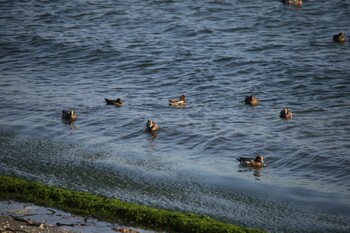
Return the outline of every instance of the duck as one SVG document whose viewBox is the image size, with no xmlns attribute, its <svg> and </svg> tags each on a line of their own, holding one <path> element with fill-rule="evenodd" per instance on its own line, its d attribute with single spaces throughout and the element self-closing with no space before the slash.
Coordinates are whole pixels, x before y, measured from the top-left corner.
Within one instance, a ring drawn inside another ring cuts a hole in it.
<svg viewBox="0 0 350 233">
<path fill-rule="evenodd" d="M 147 121 L 145 130 L 152 132 L 156 131 L 156 129 L 157 131 L 159 127 L 158 126 L 154 121 L 148 119 Z"/>
<path fill-rule="evenodd" d="M 333 41 L 336 42 L 345 42 L 346 40 L 344 33 L 340 32 L 339 34 L 334 34 L 333 37 Z"/>
<path fill-rule="evenodd" d="M 123 103 L 120 98 L 115 99 L 117 100 L 112 100 L 105 98 L 105 101 L 107 105 L 114 105 L 118 107 L 124 106 L 123 105 Z"/>
<path fill-rule="evenodd" d="M 282 3 L 287 5 L 296 6 L 301 6 L 303 4 L 302 0 L 282 0 Z"/>
<path fill-rule="evenodd" d="M 245 99 L 245 104 L 250 104 L 248 105 L 254 106 L 258 105 L 258 99 L 253 95 L 249 95 L 251 96 L 246 96 Z"/>
<path fill-rule="evenodd" d="M 240 157 L 236 159 L 240 162 L 240 164 L 244 166 L 257 167 L 257 168 L 265 166 L 265 164 L 263 156 L 259 155 L 254 158 L 246 157 Z"/>
<path fill-rule="evenodd" d="M 291 119 L 292 117 L 292 112 L 290 112 L 288 108 L 283 108 L 281 112 L 280 113 L 280 117 L 284 119 Z"/>
<path fill-rule="evenodd" d="M 62 119 L 67 120 L 72 120 L 70 121 L 76 120 L 76 114 L 74 110 L 62 110 Z"/>
<path fill-rule="evenodd" d="M 185 97 L 185 95 L 181 95 L 179 99 L 180 100 L 174 99 L 170 99 L 169 101 L 169 105 L 174 106 L 184 106 L 186 102 Z"/>
</svg>

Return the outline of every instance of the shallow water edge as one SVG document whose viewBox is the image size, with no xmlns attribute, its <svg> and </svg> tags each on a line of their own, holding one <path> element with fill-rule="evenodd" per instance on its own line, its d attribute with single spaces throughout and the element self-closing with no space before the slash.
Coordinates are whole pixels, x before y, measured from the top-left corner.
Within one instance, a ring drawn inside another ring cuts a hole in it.
<svg viewBox="0 0 350 233">
<path fill-rule="evenodd" d="M 102 219 L 111 220 L 121 219 L 127 222 L 141 225 L 148 228 L 157 229 L 174 232 L 263 232 L 256 229 L 244 228 L 220 222 L 206 216 L 202 216 L 189 213 L 172 212 L 129 203 L 118 200 L 75 191 L 71 191 L 63 189 L 46 186 L 35 182 L 31 182 L 8 176 L 0 176 L 0 184 L 1 188 L 0 199 L 15 199 L 15 200 L 32 202 L 36 204 L 50 206 L 85 216 L 90 216 Z"/>
<path fill-rule="evenodd" d="M 293 186 L 289 184 L 264 182 L 264 172 L 269 172 L 269 167 L 261 171 L 263 177 L 255 176 L 257 171 L 239 167 L 240 171 L 248 176 L 245 180 L 233 174 L 205 169 L 195 166 L 198 163 L 187 163 L 183 166 L 176 165 L 180 161 L 174 161 L 168 157 L 152 155 L 143 156 L 132 148 L 124 146 L 118 150 L 95 149 L 70 142 L 49 139 L 45 137 L 27 137 L 5 132 L 0 138 L 0 145 L 3 150 L 1 159 L 0 173 L 44 184 L 50 186 L 79 191 L 139 204 L 173 211 L 190 212 L 208 216 L 226 222 L 236 225 L 264 229 L 271 232 L 308 232 L 312 231 L 323 232 L 335 231 L 340 232 L 347 232 L 350 215 L 350 207 L 346 193 L 340 194 L 330 189 L 326 192 L 321 192 L 305 186 Z"/>
</svg>

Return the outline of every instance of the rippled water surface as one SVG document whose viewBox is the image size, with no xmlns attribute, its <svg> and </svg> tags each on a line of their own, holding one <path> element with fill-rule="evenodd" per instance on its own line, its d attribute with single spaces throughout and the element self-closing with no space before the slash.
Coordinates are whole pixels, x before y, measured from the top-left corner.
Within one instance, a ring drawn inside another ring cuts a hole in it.
<svg viewBox="0 0 350 233">
<path fill-rule="evenodd" d="M 350 2 L 342 0 L 328 1 L 305 1 L 301 8 L 286 6 L 278 1 L 212 0 L 198 1 L 134 0 L 128 1 L 75 0 L 71 1 L 0 1 L 0 8 L 0 173 L 14 175 L 72 189 L 81 190 L 163 208 L 206 214 L 231 223 L 261 228 L 273 232 L 347 232 L 350 227 L 350 42 Z M 268 165 L 260 170 L 240 167 L 236 158 L 240 156 L 255 156 L 262 153 Z M 72 125 L 61 121 L 61 110 L 70 108 L 76 111 L 78 119 Z M 168 99 L 177 98 L 182 94 L 186 94 L 186 108 L 168 107 Z M 158 122 L 160 129 L 154 136 L 145 132 L 144 127 L 148 118 Z M 253 108 L 244 104 L 244 96 L 252 94 L 258 97 L 260 104 Z M 105 105 L 104 98 L 121 98 L 125 105 L 119 108 Z M 279 119 L 279 111 L 286 106 L 293 112 L 293 118 L 287 121 Z M 343 44 L 333 43 L 332 36 L 343 31 L 349 39 Z"/>
</svg>

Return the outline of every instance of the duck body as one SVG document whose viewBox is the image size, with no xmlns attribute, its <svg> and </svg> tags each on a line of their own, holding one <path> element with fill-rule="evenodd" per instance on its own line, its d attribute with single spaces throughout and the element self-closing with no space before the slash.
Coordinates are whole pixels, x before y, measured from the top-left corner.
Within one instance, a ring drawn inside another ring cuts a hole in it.
<svg viewBox="0 0 350 233">
<path fill-rule="evenodd" d="M 117 100 L 112 100 L 105 98 L 105 101 L 107 105 L 114 105 L 118 107 L 124 106 L 123 105 L 123 104 L 120 98 L 115 99 Z"/>
<path fill-rule="evenodd" d="M 62 110 L 62 119 L 67 120 L 76 120 L 76 115 L 74 110 Z"/>
<path fill-rule="evenodd" d="M 287 5 L 296 6 L 301 6 L 303 4 L 302 0 L 282 0 L 282 3 Z"/>
<path fill-rule="evenodd" d="M 151 120 L 147 120 L 145 131 L 146 130 L 150 132 L 153 132 L 157 130 L 158 130 L 159 127 L 158 126 L 155 122 Z"/>
<path fill-rule="evenodd" d="M 290 119 L 292 118 L 292 114 L 289 110 L 288 108 L 284 108 L 280 113 L 280 118 L 286 119 Z"/>
<path fill-rule="evenodd" d="M 333 41 L 335 42 L 339 42 L 341 43 L 346 41 L 346 39 L 344 33 L 340 32 L 339 34 L 334 34 L 333 37 Z"/>
<path fill-rule="evenodd" d="M 255 106 L 259 104 L 257 103 L 259 103 L 257 98 L 255 96 L 251 95 L 250 96 L 246 96 L 245 99 L 245 104 L 250 104 L 248 105 Z"/>
<path fill-rule="evenodd" d="M 261 167 L 265 166 L 265 164 L 263 156 L 259 155 L 254 158 L 246 157 L 241 157 L 237 158 L 241 165 L 245 166 L 256 167 Z"/>
<path fill-rule="evenodd" d="M 184 106 L 186 102 L 185 97 L 185 95 L 181 95 L 179 99 L 178 100 L 176 99 L 170 99 L 169 101 L 169 105 L 174 106 Z"/>
</svg>

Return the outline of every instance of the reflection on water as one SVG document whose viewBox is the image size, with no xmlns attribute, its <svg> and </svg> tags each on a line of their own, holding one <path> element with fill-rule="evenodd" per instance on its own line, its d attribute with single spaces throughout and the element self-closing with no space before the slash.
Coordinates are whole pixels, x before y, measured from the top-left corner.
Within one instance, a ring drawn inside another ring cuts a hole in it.
<svg viewBox="0 0 350 233">
<path fill-rule="evenodd" d="M 238 172 L 252 174 L 256 180 L 260 180 L 263 178 L 261 177 L 263 172 L 265 168 L 257 167 L 251 167 L 240 165 L 239 164 L 239 168 Z"/>
<path fill-rule="evenodd" d="M 147 132 L 150 136 L 151 137 L 146 140 L 152 140 L 157 138 L 158 133 L 156 131 L 150 132 L 149 131 Z"/>
<path fill-rule="evenodd" d="M 76 129 L 76 126 L 73 124 L 75 124 L 75 120 L 63 119 L 62 118 L 62 123 L 65 124 L 69 125 L 70 127 L 70 129 Z"/>
</svg>

